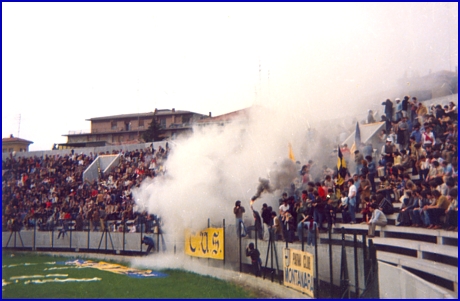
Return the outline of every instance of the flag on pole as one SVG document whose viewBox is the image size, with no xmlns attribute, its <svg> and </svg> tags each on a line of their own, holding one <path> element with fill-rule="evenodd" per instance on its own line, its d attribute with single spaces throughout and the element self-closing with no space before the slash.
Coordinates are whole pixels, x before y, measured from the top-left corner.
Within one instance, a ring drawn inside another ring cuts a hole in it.
<svg viewBox="0 0 460 301">
<path fill-rule="evenodd" d="M 354 141 L 353 144 L 351 148 L 350 149 L 350 155 L 353 160 L 354 160 L 354 154 L 355 156 L 354 152 L 357 148 L 356 149 L 356 144 Z"/>
<path fill-rule="evenodd" d="M 359 124 L 357 121 L 356 125 L 355 136 L 355 144 L 356 150 L 360 150 L 359 149 L 361 146 L 361 138 Z"/>
<path fill-rule="evenodd" d="M 288 154 L 290 161 L 291 159 L 294 163 L 295 161 L 295 156 L 294 156 L 291 143 L 289 143 L 288 146 L 289 150 L 289 154 Z"/>
<path fill-rule="evenodd" d="M 337 171 L 338 169 L 337 178 L 337 185 L 341 185 L 344 183 L 346 175 L 346 163 L 340 148 L 340 146 L 338 146 L 338 154 Z"/>
</svg>

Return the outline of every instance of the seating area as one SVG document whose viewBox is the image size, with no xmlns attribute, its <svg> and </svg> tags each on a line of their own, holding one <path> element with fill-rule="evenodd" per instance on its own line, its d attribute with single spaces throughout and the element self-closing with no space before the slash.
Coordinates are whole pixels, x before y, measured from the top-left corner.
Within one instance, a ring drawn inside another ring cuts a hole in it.
<svg viewBox="0 0 460 301">
<path fill-rule="evenodd" d="M 458 232 L 401 226 L 402 227 L 395 226 L 395 224 L 398 212 L 387 216 L 389 224 L 384 227 L 377 227 L 375 236 L 372 241 L 377 250 L 377 259 L 383 262 L 400 267 L 412 273 L 425 280 L 448 290 L 453 294 L 458 295 Z M 337 223 L 334 232 L 332 239 L 336 243 L 340 243 L 341 239 L 342 227 L 344 228 L 344 232 L 348 234 L 356 233 L 362 235 L 366 235 L 368 231 L 368 225 L 360 223 L 356 224 L 345 224 Z M 328 243 L 328 238 L 327 234 L 320 234 L 321 243 Z M 394 208 L 398 211 L 402 203 L 394 203 Z M 357 215 L 357 221 L 362 219 L 362 215 Z"/>
</svg>

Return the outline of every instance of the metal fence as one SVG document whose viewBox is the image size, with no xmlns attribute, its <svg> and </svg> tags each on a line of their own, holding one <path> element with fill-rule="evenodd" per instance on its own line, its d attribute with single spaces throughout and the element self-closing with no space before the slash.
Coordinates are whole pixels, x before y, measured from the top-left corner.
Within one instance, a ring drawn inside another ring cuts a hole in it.
<svg viewBox="0 0 460 301">
<path fill-rule="evenodd" d="M 370 239 L 367 246 L 365 235 L 351 234 L 346 234 L 342 227 L 341 233 L 330 232 L 318 234 L 314 232 L 314 245 L 306 245 L 306 239 L 299 243 L 277 242 L 272 233 L 268 241 L 258 239 L 257 230 L 253 239 L 242 238 L 237 225 L 225 225 L 225 220 L 212 226 L 208 218 L 208 227 L 222 227 L 225 233 L 224 238 L 225 256 L 223 261 L 218 260 L 198 258 L 192 260 L 204 261 L 206 265 L 248 273 L 253 272 L 250 258 L 246 257 L 245 250 L 248 243 L 252 242 L 259 251 L 262 262 L 260 276 L 269 281 L 283 283 L 283 248 L 291 248 L 301 250 L 314 254 L 314 262 L 315 276 L 314 292 L 315 298 L 378 298 L 377 260 L 375 248 Z M 39 230 L 36 226 L 28 230 L 15 230 L 8 232 L 3 232 L 2 241 L 3 250 L 46 251 L 99 253 L 134 256 L 146 255 L 147 245 L 143 244 L 142 240 L 145 235 L 150 236 L 155 242 L 154 252 L 184 252 L 185 246 L 185 241 L 175 241 L 170 234 L 164 233 L 158 224 L 154 224 L 152 228 L 145 225 L 140 225 L 137 232 L 127 232 L 128 227 L 126 222 L 117 221 L 114 228 L 108 226 L 102 231 L 90 231 L 95 228 L 90 223 L 86 223 L 82 231 L 77 231 L 72 227 L 56 227 L 45 231 Z"/>
</svg>

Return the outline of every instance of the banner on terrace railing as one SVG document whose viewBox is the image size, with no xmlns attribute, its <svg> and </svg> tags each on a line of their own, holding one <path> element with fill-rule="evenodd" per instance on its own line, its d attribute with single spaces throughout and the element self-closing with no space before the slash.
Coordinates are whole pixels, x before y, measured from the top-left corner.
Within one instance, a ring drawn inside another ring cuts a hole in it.
<svg viewBox="0 0 460 301">
<path fill-rule="evenodd" d="M 188 230 L 186 230 L 185 235 L 185 254 L 196 257 L 209 258 L 224 260 L 224 228 L 208 228 L 197 233 L 192 233 Z"/>
<path fill-rule="evenodd" d="M 314 256 L 311 254 L 300 250 L 284 248 L 283 250 L 284 260 L 283 266 L 284 270 L 284 285 L 305 293 L 310 296 L 314 298 L 314 271 L 313 266 L 314 260 Z"/>
</svg>

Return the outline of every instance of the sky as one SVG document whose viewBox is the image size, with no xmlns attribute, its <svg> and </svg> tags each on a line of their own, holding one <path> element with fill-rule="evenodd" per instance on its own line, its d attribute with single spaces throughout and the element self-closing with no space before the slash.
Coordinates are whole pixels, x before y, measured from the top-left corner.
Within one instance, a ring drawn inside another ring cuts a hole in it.
<svg viewBox="0 0 460 301">
<path fill-rule="evenodd" d="M 303 119 L 313 121 L 352 112 L 364 104 L 357 99 L 391 88 L 406 71 L 426 75 L 428 71 L 455 70 L 458 64 L 458 3 L 2 3 L 2 137 L 14 136 L 33 141 L 29 150 L 50 150 L 54 143 L 66 143 L 66 133 L 90 129 L 89 118 L 167 109 L 186 110 L 215 116 L 259 104 L 281 111 L 301 111 Z"/>
</svg>

